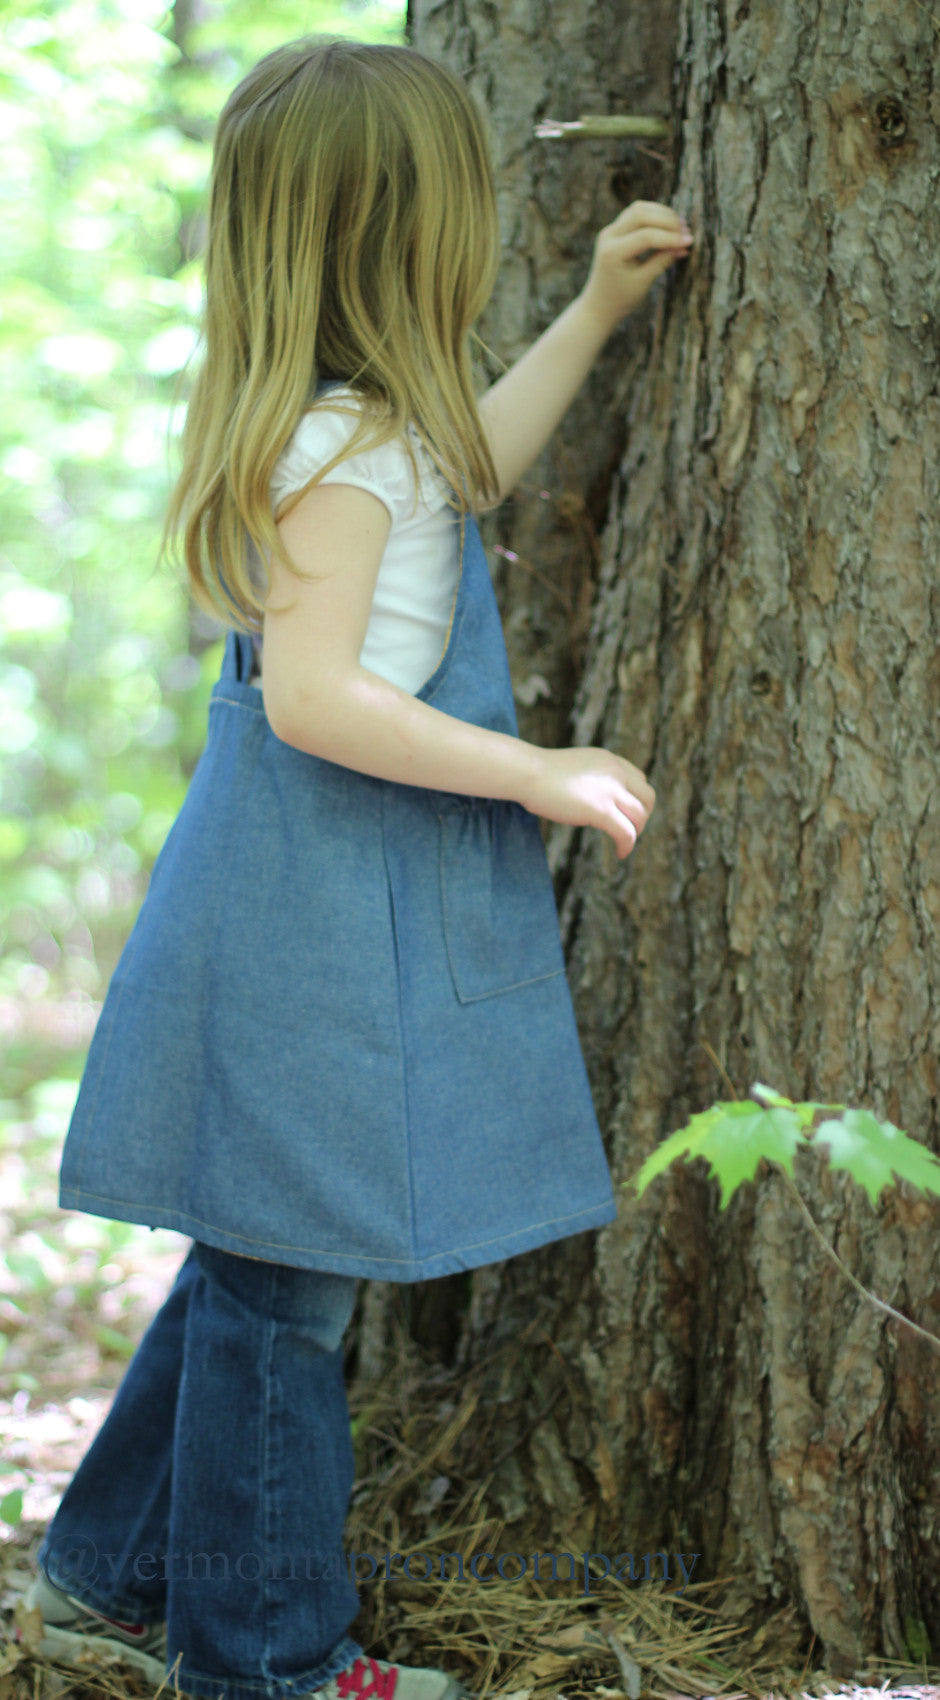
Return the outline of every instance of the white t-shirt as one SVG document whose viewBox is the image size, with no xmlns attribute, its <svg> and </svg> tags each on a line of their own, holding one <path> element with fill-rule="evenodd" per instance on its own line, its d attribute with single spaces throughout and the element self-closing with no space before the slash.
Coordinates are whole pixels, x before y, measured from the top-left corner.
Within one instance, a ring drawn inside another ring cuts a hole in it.
<svg viewBox="0 0 940 1700">
<path fill-rule="evenodd" d="M 359 659 L 361 665 L 415 694 L 435 670 L 446 647 L 459 573 L 460 517 L 446 503 L 447 488 L 415 432 L 409 427 L 419 469 L 417 500 L 410 460 L 401 438 L 343 459 L 322 482 L 353 485 L 375 494 L 390 512 L 391 528 L 380 565 L 367 629 Z M 275 467 L 270 486 L 273 513 L 288 493 L 303 486 L 351 437 L 359 417 L 321 405 L 303 416 Z M 346 406 L 358 400 L 354 391 L 345 387 L 330 394 Z M 258 670 L 256 641 L 255 675 Z"/>
</svg>

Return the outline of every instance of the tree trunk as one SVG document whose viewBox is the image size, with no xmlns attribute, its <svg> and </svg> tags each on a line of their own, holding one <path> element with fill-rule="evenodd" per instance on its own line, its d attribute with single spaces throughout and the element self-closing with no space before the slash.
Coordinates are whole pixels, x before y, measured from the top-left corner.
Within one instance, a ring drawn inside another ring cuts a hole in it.
<svg viewBox="0 0 940 1700">
<path fill-rule="evenodd" d="M 412 42 L 464 73 L 489 113 L 499 180 L 506 263 L 482 334 L 510 362 L 583 283 L 595 231 L 633 198 L 667 200 L 690 219 L 696 246 L 614 338 L 540 466 L 490 524 L 491 549 L 525 735 L 538 742 L 600 744 L 632 758 L 657 788 L 657 811 L 635 854 L 619 865 L 601 834 L 552 828 L 548 840 L 582 1041 L 615 1182 L 627 1182 L 662 1138 L 697 1109 L 761 1080 L 795 1097 L 868 1105 L 938 1152 L 940 680 L 936 564 L 939 557 L 940 99 L 932 87 L 936 18 L 917 0 L 889 8 L 780 0 L 680 0 L 676 10 L 581 0 L 558 6 L 415 0 Z M 371 1354 L 361 1373 L 381 1373 L 381 1315 L 397 1306 L 419 1338 L 467 1368 L 528 1326 L 527 1346 L 489 1414 L 490 1507 L 508 1520 L 505 1548 L 700 1553 L 695 1577 L 733 1577 L 726 1605 L 743 1616 L 789 1609 L 834 1674 L 848 1674 L 870 1654 L 909 1658 L 924 1637 L 940 1652 L 940 1600 L 932 1583 L 940 1556 L 940 1355 L 856 1294 L 813 1240 L 778 1176 L 763 1170 L 723 1213 L 699 1164 L 670 1171 L 640 1200 L 624 1189 L 617 1223 L 452 1282 L 369 1296 Z M 797 1179 L 823 1232 L 866 1286 L 932 1329 L 940 1324 L 936 1207 L 902 1184 L 873 1211 L 852 1181 L 806 1162 Z M 537 119 L 621 110 L 672 116 L 672 142 L 635 145 L 534 141 Z"/>
</svg>

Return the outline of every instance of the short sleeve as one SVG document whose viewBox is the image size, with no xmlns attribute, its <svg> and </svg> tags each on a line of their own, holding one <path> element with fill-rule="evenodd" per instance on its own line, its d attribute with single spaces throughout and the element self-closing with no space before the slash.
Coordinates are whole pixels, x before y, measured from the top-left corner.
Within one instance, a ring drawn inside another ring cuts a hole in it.
<svg viewBox="0 0 940 1700">
<path fill-rule="evenodd" d="M 351 439 L 358 422 L 358 413 L 320 406 L 302 417 L 284 453 L 280 456 L 271 479 L 271 498 L 273 510 L 290 492 L 303 487 Z M 352 485 L 370 492 L 386 505 L 393 525 L 400 525 L 415 515 L 415 482 L 410 459 L 403 442 L 399 439 L 354 453 L 341 460 L 324 478 L 323 483 Z M 418 500 L 425 512 L 441 507 L 446 501 L 446 492 L 420 442 L 414 444 L 419 468 Z"/>
</svg>

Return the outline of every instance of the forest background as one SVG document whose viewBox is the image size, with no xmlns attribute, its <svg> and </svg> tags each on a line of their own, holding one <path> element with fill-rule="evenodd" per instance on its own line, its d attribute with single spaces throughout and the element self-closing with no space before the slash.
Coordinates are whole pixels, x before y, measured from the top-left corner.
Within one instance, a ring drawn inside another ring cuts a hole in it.
<svg viewBox="0 0 940 1700">
<path fill-rule="evenodd" d="M 147 0 L 4 0 L 0 8 L 0 111 L 4 164 L 0 187 L 0 915 L 0 1529 L 47 1515 L 79 1434 L 92 1432 L 108 1394 L 188 1244 L 180 1235 L 57 1211 L 56 1186 L 61 1147 L 100 1002 L 204 743 L 209 692 L 221 665 L 223 631 L 191 607 L 183 577 L 156 560 L 181 414 L 181 374 L 195 346 L 201 295 L 201 224 L 215 119 L 230 89 L 257 58 L 286 39 L 314 30 L 388 41 L 403 40 L 404 10 L 395 1 L 233 0 L 222 8 Z M 37 1423 L 37 1405 L 59 1398 L 63 1414 Z"/>
</svg>

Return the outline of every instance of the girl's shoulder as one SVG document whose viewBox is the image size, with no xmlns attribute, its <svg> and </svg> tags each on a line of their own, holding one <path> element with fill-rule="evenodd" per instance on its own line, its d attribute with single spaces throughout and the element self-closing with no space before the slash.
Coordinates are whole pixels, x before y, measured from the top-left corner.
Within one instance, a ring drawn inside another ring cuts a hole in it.
<svg viewBox="0 0 940 1700">
<path fill-rule="evenodd" d="M 418 469 L 417 486 L 404 435 L 345 457 L 324 477 L 323 482 L 352 484 L 373 492 L 388 508 L 394 525 L 421 518 L 447 504 L 447 488 L 413 427 L 407 428 Z M 345 386 L 328 391 L 299 421 L 272 474 L 271 493 L 273 508 L 294 490 L 302 487 L 329 461 L 341 452 L 352 436 L 361 416 L 362 399 L 353 388 Z"/>
</svg>

